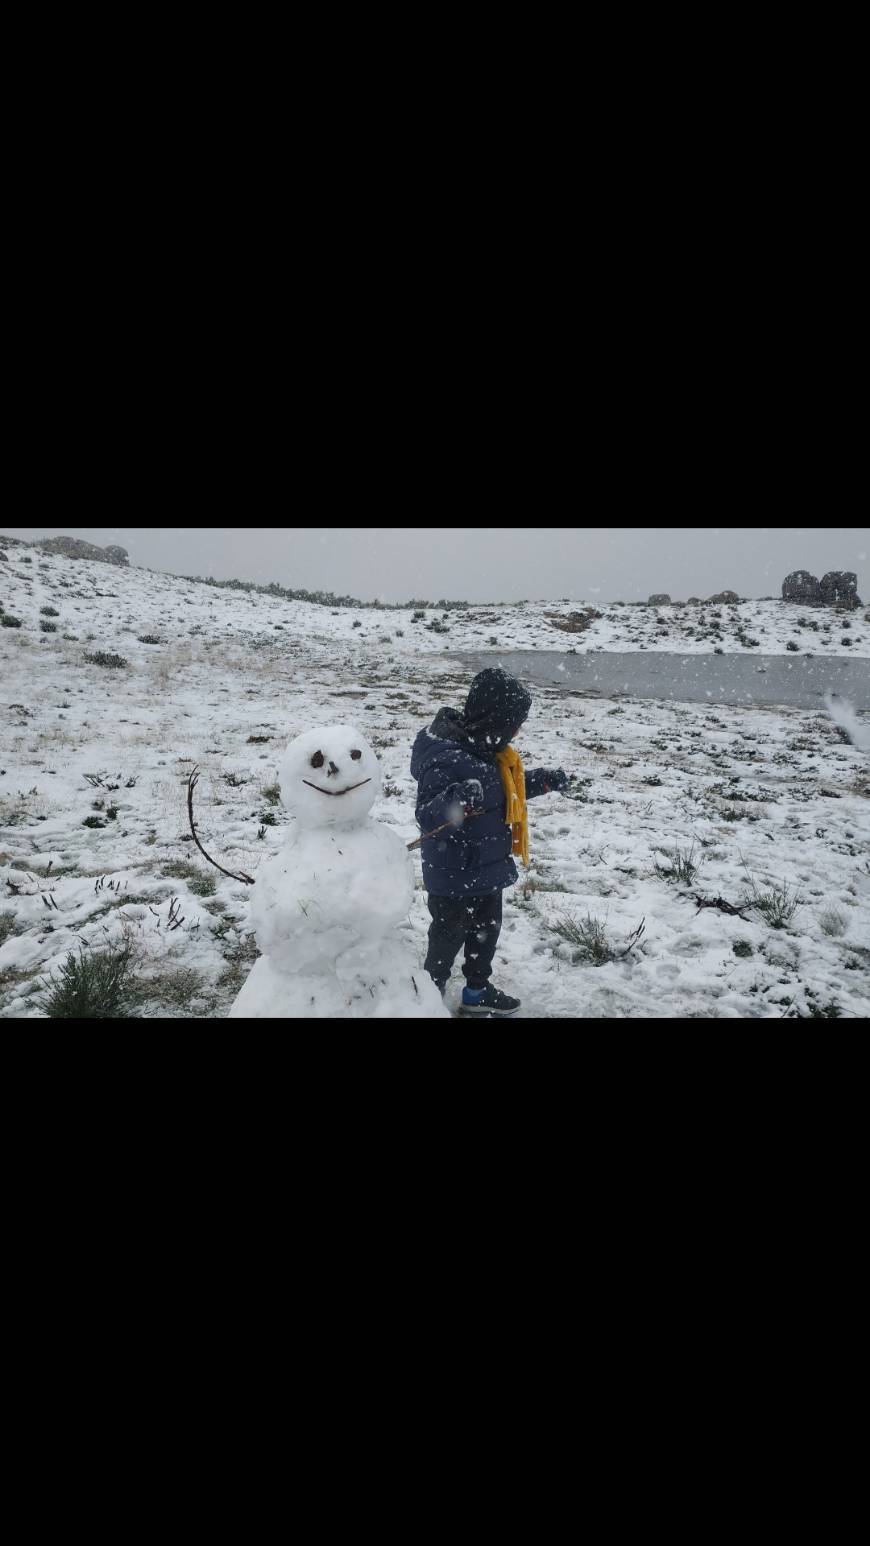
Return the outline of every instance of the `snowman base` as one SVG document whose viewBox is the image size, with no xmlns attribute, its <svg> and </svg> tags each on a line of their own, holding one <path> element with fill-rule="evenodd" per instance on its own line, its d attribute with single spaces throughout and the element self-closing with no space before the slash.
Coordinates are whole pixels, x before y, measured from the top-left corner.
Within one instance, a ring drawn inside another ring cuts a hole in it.
<svg viewBox="0 0 870 1546">
<path fill-rule="evenodd" d="M 338 957 L 332 970 L 297 972 L 281 970 L 272 958 L 264 956 L 257 961 L 231 1009 L 229 1018 L 322 1019 L 377 1019 L 442 1018 L 450 1017 L 431 978 L 418 966 L 403 943 L 380 940 L 375 949 L 355 948 Z"/>
</svg>

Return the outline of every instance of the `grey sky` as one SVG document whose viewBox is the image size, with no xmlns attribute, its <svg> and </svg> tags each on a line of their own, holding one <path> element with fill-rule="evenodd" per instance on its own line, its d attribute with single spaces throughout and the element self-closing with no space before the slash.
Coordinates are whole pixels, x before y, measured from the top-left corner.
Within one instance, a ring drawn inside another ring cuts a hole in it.
<svg viewBox="0 0 870 1546">
<path fill-rule="evenodd" d="M 439 526 L 426 517 L 416 528 L 123 528 L 4 528 L 7 534 L 27 539 L 57 535 L 80 537 L 99 544 L 119 543 L 128 549 L 132 563 L 175 573 L 279 582 L 288 587 L 329 590 L 367 600 L 447 599 L 488 601 L 549 598 L 632 600 L 665 590 L 677 600 L 729 588 L 749 597 L 780 594 L 782 578 L 793 569 L 807 568 L 818 576 L 833 568 L 856 571 L 863 600 L 870 601 L 870 528 L 631 528 L 479 528 Z"/>
</svg>

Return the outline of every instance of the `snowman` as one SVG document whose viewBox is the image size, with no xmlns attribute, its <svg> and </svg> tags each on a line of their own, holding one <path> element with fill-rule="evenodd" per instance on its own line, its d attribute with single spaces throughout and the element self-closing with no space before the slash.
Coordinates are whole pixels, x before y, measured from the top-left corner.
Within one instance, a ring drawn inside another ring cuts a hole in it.
<svg viewBox="0 0 870 1546">
<path fill-rule="evenodd" d="M 338 725 L 304 732 L 289 745 L 278 773 L 283 804 L 296 820 L 282 849 L 259 868 L 250 912 L 261 954 L 230 1012 L 230 1018 L 450 1018 L 436 987 L 419 965 L 411 945 L 395 935 L 396 926 L 408 916 L 413 896 L 413 869 L 406 846 L 396 834 L 368 815 L 381 789 L 381 767 L 367 740 L 354 726 Z"/>
</svg>

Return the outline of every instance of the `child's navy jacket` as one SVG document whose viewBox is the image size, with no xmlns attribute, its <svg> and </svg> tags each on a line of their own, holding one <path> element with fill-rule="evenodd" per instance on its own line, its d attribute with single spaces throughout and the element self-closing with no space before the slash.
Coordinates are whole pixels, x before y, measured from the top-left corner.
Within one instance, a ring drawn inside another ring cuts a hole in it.
<svg viewBox="0 0 870 1546">
<path fill-rule="evenodd" d="M 450 708 L 441 710 L 430 729 L 420 731 L 414 743 L 410 771 L 418 783 L 416 817 L 422 832 L 429 832 L 447 823 L 452 785 L 476 778 L 484 791 L 482 813 L 467 818 L 460 827 L 451 827 L 421 844 L 424 887 L 433 896 L 458 898 L 486 895 L 514 884 L 519 876 L 512 854 L 512 830 L 506 823 L 506 802 L 500 769 L 494 760 L 476 755 L 462 735 L 462 715 Z M 547 793 L 546 769 L 526 771 L 526 799 Z"/>
</svg>

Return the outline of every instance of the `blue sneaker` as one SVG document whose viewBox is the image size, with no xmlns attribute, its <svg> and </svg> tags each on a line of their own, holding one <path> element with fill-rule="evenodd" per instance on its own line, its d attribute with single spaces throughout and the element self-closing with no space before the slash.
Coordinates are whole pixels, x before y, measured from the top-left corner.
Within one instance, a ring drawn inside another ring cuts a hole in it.
<svg viewBox="0 0 870 1546">
<path fill-rule="evenodd" d="M 461 1009 L 464 1014 L 477 1015 L 484 1017 L 505 1017 L 515 1015 L 521 1006 L 521 1001 L 503 993 L 488 984 L 482 989 L 471 989 L 466 986 L 463 991 L 461 1002 Z"/>
</svg>

